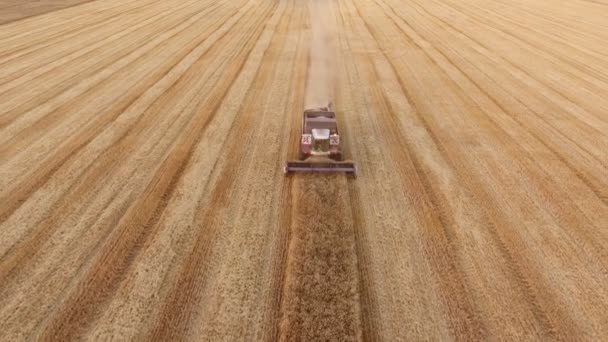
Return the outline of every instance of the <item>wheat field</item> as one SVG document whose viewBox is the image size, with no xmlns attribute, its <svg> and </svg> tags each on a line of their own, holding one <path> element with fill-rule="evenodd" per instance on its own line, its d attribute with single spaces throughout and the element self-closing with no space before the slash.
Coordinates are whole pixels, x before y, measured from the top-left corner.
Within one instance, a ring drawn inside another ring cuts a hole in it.
<svg viewBox="0 0 608 342">
<path fill-rule="evenodd" d="M 604 340 L 608 335 L 608 2 L 585 0 L 241 0 L 225 1 L 97 0 L 93 1 L 0 2 L 0 341 L 161 340 L 249 341 Z M 347 158 L 358 164 L 357 178 L 341 174 L 282 174 L 285 161 L 297 157 L 302 109 L 333 100 Z"/>
</svg>

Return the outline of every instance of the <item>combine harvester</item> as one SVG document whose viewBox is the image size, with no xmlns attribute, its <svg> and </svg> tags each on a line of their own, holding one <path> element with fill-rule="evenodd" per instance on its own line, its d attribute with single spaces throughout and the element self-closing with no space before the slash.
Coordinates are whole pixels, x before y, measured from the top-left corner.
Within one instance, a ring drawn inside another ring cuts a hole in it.
<svg viewBox="0 0 608 342">
<path fill-rule="evenodd" d="M 303 112 L 302 125 L 302 132 L 299 153 L 299 160 L 295 161 L 288 161 L 283 171 L 287 174 L 293 172 L 345 172 L 356 176 L 356 166 L 353 162 L 347 161 L 342 161 L 342 152 L 337 124 L 336 115 L 330 102 L 327 107 L 311 109 L 308 109 Z"/>
</svg>

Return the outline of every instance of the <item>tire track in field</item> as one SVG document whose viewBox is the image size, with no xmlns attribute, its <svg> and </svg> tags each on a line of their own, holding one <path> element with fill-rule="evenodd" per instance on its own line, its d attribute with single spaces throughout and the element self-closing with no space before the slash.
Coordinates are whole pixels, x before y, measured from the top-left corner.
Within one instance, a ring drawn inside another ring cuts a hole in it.
<svg viewBox="0 0 608 342">
<path fill-rule="evenodd" d="M 362 210 L 362 204 L 360 192 L 354 180 L 348 183 L 349 200 L 351 206 L 350 210 L 352 214 L 355 246 L 355 250 L 357 265 L 357 276 L 359 297 L 360 327 L 362 340 L 367 341 L 380 341 L 380 334 L 377 313 L 379 309 L 377 300 L 374 296 L 373 285 L 371 279 L 370 263 L 371 259 L 368 240 L 365 231 L 367 227 Z"/>
<path fill-rule="evenodd" d="M 273 292 L 276 293 L 275 309 L 272 315 L 273 326 L 275 327 L 272 335 L 272 340 L 278 340 L 281 333 L 280 325 L 282 316 L 282 304 L 285 293 L 285 283 L 288 275 L 287 266 L 289 255 L 289 243 L 292 237 L 291 228 L 293 219 L 292 215 L 293 209 L 293 187 L 294 177 L 288 177 L 284 183 L 282 192 L 283 204 L 279 216 L 281 231 L 280 246 L 284 247 L 275 267 L 278 271 Z M 297 109 L 295 114 L 291 115 L 290 131 L 288 135 L 288 156 L 298 156 L 301 130 L 301 118 Z M 300 98 L 304 99 L 305 87 L 303 83 L 301 87 L 295 94 L 302 94 Z M 300 100 L 296 108 L 304 108 L 304 100 Z M 309 64 L 308 57 L 306 65 L 304 68 L 306 73 Z M 298 79 L 305 79 L 304 74 Z"/>
</svg>

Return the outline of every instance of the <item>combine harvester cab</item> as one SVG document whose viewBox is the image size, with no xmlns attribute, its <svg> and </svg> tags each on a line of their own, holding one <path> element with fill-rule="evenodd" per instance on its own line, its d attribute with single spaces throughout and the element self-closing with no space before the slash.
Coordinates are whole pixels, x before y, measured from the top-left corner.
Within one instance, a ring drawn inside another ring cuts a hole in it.
<svg viewBox="0 0 608 342">
<path fill-rule="evenodd" d="M 302 119 L 302 131 L 299 152 L 299 160 L 295 161 L 288 161 L 284 169 L 284 173 L 299 172 L 345 172 L 356 176 L 356 166 L 353 162 L 347 161 L 342 161 L 343 157 L 340 142 L 340 137 L 337 125 L 336 115 L 330 103 L 327 107 L 305 110 Z"/>
</svg>

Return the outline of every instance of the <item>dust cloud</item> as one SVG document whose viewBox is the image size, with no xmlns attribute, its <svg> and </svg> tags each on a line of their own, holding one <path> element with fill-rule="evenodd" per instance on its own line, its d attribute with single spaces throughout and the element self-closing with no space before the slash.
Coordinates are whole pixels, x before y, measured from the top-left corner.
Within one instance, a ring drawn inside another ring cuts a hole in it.
<svg viewBox="0 0 608 342">
<path fill-rule="evenodd" d="M 310 63 L 308 71 L 305 104 L 307 108 L 313 108 L 326 106 L 329 102 L 333 100 L 335 80 L 336 55 L 335 46 L 336 22 L 326 1 L 318 0 L 311 0 L 309 4 L 311 32 L 310 51 Z"/>
</svg>

